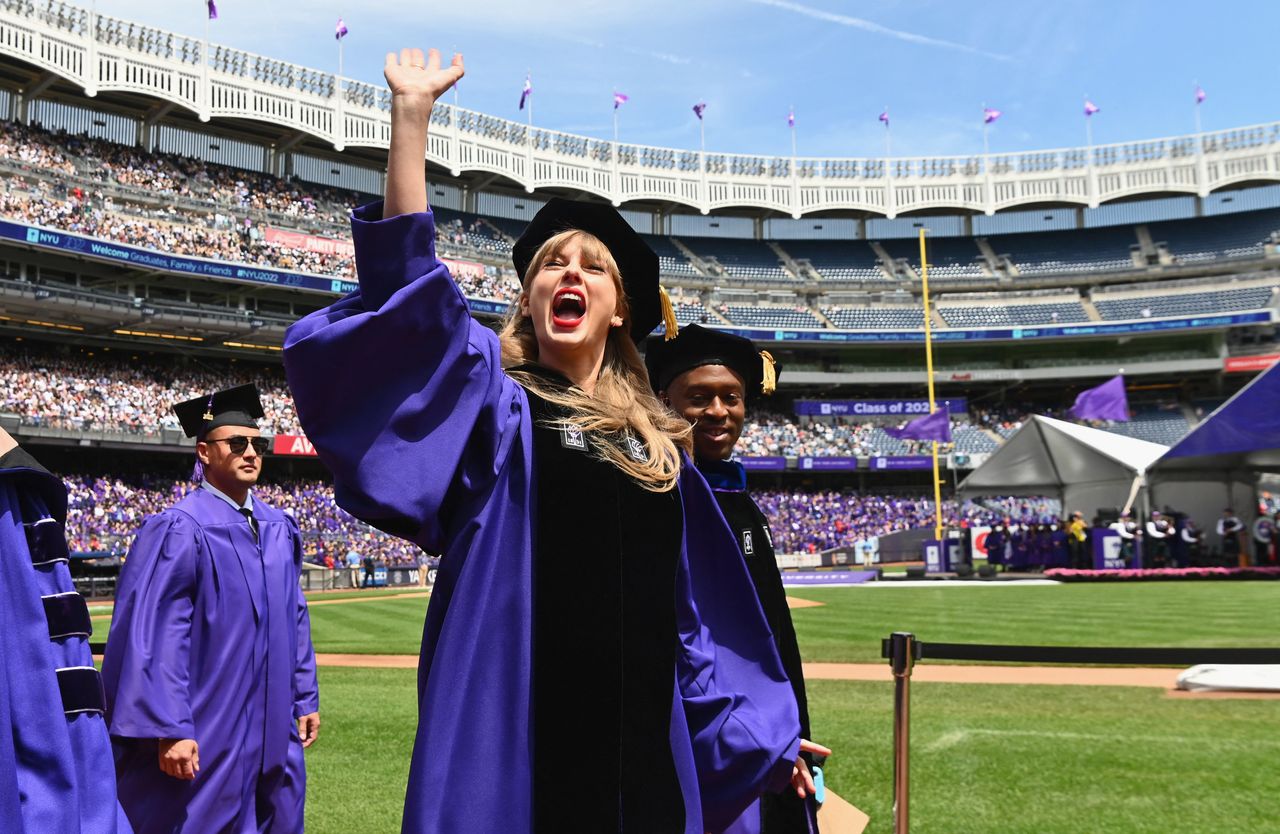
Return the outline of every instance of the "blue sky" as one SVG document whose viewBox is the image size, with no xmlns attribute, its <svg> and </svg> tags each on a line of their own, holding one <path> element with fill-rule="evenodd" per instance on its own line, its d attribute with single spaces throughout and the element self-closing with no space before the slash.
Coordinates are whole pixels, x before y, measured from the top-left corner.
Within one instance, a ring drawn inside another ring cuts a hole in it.
<svg viewBox="0 0 1280 834">
<path fill-rule="evenodd" d="M 632 98 L 620 111 L 620 138 L 644 144 L 696 148 L 700 137 L 692 104 L 705 100 L 708 150 L 789 155 L 788 107 L 795 105 L 798 154 L 805 156 L 870 156 L 884 153 L 884 131 L 876 116 L 889 105 L 894 156 L 981 153 L 983 102 L 1004 112 L 990 133 L 992 152 L 1084 145 L 1083 99 L 1086 94 L 1102 108 L 1093 121 L 1095 143 L 1121 142 L 1193 131 L 1193 90 L 1197 80 L 1209 94 L 1201 112 L 1206 130 L 1280 120 L 1280 108 L 1269 100 L 1280 71 L 1273 57 L 1280 24 L 1280 4 L 1272 1 L 1204 3 L 1185 0 L 1020 0 L 866 0 L 648 0 L 641 4 L 596 0 L 419 0 L 407 3 L 384 0 L 219 0 L 220 19 L 211 26 L 215 42 L 323 69 L 337 69 L 333 27 L 339 14 L 347 20 L 346 75 L 379 83 L 384 52 L 405 44 L 463 51 L 468 71 L 459 91 L 461 106 L 520 120 L 517 102 L 526 71 L 532 71 L 537 125 L 606 138 L 612 135 L 611 94 L 615 87 Z M 97 0 L 102 13 L 198 35 L 204 28 L 203 0 Z"/>
</svg>

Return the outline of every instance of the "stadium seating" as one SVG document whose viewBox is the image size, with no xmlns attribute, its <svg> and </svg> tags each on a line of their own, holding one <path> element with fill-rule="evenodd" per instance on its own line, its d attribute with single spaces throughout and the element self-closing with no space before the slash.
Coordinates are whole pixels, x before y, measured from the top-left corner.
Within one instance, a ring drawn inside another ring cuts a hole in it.
<svg viewBox="0 0 1280 834">
<path fill-rule="evenodd" d="M 659 257 L 661 274 L 678 277 L 697 277 L 698 273 L 696 269 L 680 249 L 667 237 L 655 235 L 641 235 Z"/>
<path fill-rule="evenodd" d="M 789 240 L 782 243 L 784 250 L 794 259 L 808 262 L 819 274 L 823 280 L 833 282 L 881 282 L 891 279 L 878 264 L 878 257 L 865 241 L 803 240 Z"/>
<path fill-rule="evenodd" d="M 494 229 L 491 222 L 477 215 L 433 206 L 433 212 L 436 218 L 437 234 L 446 236 L 455 244 L 467 246 L 482 254 L 501 260 L 509 259 L 511 252 L 511 241 Z"/>
<path fill-rule="evenodd" d="M 768 306 L 726 305 L 721 308 L 721 313 L 733 323 L 747 327 L 780 328 L 823 328 L 823 324 L 818 320 L 810 310 L 804 308 Z"/>
<path fill-rule="evenodd" d="M 1273 240 L 1280 231 L 1280 210 L 1265 210 L 1149 224 L 1149 231 L 1156 245 L 1164 244 L 1176 264 L 1190 264 L 1239 258 L 1262 258 L 1264 244 Z"/>
<path fill-rule="evenodd" d="M 946 281 L 951 280 L 977 280 L 986 277 L 988 273 L 980 262 L 981 254 L 972 238 L 937 237 L 928 239 L 927 251 L 930 262 L 929 274 L 930 280 Z M 920 269 L 919 244 L 916 239 L 881 240 L 882 247 L 896 260 L 905 259 L 918 273 Z"/>
<path fill-rule="evenodd" d="M 1171 446 L 1175 444 L 1185 436 L 1191 428 L 1181 411 L 1176 410 L 1140 410 L 1133 414 L 1130 421 L 1109 423 L 1098 427 L 1114 433 Z"/>
<path fill-rule="evenodd" d="M 1133 296 L 1113 299 L 1101 294 L 1094 294 L 1094 304 L 1102 318 L 1108 320 L 1124 320 L 1214 314 L 1260 309 L 1270 304 L 1274 290 L 1268 286 L 1257 287 L 1217 290 L 1189 293 Z"/>
<path fill-rule="evenodd" d="M 822 312 L 836 328 L 852 330 L 887 329 L 918 329 L 923 327 L 923 308 L 887 307 L 870 307 L 862 308 L 823 306 Z"/>
<path fill-rule="evenodd" d="M 994 326 L 1021 326 L 1078 323 L 1090 320 L 1079 302 L 1060 302 L 1037 304 L 1001 304 L 994 300 L 986 306 L 956 306 L 939 304 L 937 310 L 950 327 L 964 328 Z"/>
<path fill-rule="evenodd" d="M 781 265 L 778 255 L 763 241 L 729 238 L 697 238 L 680 236 L 680 241 L 701 258 L 718 263 L 728 277 L 750 280 L 773 281 L 787 281 L 798 280 Z"/>
<path fill-rule="evenodd" d="M 1075 273 L 1101 273 L 1130 270 L 1134 268 L 1130 251 L 1138 242 L 1132 227 L 1116 227 L 1054 232 L 1014 234 L 988 237 L 988 242 L 998 256 L 1008 256 L 1021 275 L 1033 276 Z"/>
</svg>

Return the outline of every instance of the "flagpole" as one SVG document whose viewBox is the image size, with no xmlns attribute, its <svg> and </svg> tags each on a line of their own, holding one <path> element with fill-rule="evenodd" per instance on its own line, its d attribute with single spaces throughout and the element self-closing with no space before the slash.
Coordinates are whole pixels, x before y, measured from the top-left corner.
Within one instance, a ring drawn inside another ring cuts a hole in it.
<svg viewBox="0 0 1280 834">
<path fill-rule="evenodd" d="M 886 160 L 892 157 L 891 134 L 891 128 L 889 120 L 885 119 L 885 150 Z M 887 115 L 888 111 L 888 105 L 886 105 L 884 111 Z"/>
<path fill-rule="evenodd" d="M 930 414 L 936 411 L 933 364 L 931 316 L 928 286 L 928 266 L 926 248 L 926 230 L 921 228 L 919 234 L 920 255 L 924 317 L 928 394 Z M 943 525 L 941 499 L 941 484 L 938 457 L 938 440 L 933 440 L 932 445 L 932 464 L 935 505 L 935 538 L 941 543 L 943 532 Z"/>
<path fill-rule="evenodd" d="M 1086 131 L 1086 144 L 1089 151 L 1090 165 L 1092 162 L 1092 147 L 1093 143 L 1092 130 L 1092 119 L 1089 113 L 1087 111 L 1085 115 Z M 1085 99 L 1087 107 L 1090 100 L 1086 93 Z"/>
<path fill-rule="evenodd" d="M 791 154 L 793 169 L 797 154 L 796 145 L 796 131 L 794 122 L 794 118 L 790 124 L 791 140 Z M 790 113 L 794 114 L 794 107 L 792 106 L 790 110 Z"/>
<path fill-rule="evenodd" d="M 987 118 L 987 109 L 984 101 L 983 108 L 983 126 L 984 170 L 988 168 L 989 144 L 989 122 Z"/>
<path fill-rule="evenodd" d="M 532 92 L 527 97 L 527 123 L 530 129 L 533 125 L 533 107 Z M 531 68 L 527 72 L 527 83 L 531 84 Z"/>
<path fill-rule="evenodd" d="M 1201 115 L 1200 108 L 1201 103 L 1198 94 L 1194 106 L 1195 128 L 1197 135 L 1202 133 Z M 1198 92 L 1200 88 L 1198 82 L 1198 81 L 1194 84 Z"/>
<path fill-rule="evenodd" d="M 211 104 L 210 76 L 211 68 L 211 62 L 209 53 L 210 43 L 210 17 L 208 8 L 206 4 L 203 50 L 202 75 L 201 107 L 200 120 L 205 122 L 209 121 Z"/>
</svg>

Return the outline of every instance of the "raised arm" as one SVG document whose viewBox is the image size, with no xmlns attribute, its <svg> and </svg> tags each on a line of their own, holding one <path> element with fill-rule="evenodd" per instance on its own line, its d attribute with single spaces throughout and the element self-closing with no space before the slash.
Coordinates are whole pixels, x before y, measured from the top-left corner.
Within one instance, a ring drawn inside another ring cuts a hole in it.
<svg viewBox="0 0 1280 834">
<path fill-rule="evenodd" d="M 516 433 L 524 410 L 519 388 L 503 374 L 497 335 L 471 318 L 466 300 L 435 253 L 434 222 L 426 203 L 424 160 L 428 118 L 436 96 L 462 75 L 460 56 L 451 68 L 440 71 L 438 55 L 432 50 L 431 67 L 422 66 L 421 51 L 407 50 L 387 58 L 386 74 L 393 91 L 391 148 L 386 202 L 357 209 L 352 220 L 359 290 L 295 323 L 285 335 L 284 364 L 302 428 L 334 476 L 338 503 L 351 514 L 439 554 L 447 549 L 452 517 L 465 518 L 469 501 L 493 482 Z"/>
</svg>

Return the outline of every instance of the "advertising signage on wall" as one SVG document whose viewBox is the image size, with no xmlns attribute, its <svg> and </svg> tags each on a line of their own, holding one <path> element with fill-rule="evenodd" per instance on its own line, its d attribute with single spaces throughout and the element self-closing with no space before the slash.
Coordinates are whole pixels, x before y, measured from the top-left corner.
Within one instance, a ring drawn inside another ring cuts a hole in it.
<svg viewBox="0 0 1280 834">
<path fill-rule="evenodd" d="M 870 470 L 877 471 L 925 470 L 932 469 L 932 456 L 898 456 L 896 457 L 874 457 L 870 459 Z"/>
<path fill-rule="evenodd" d="M 856 457 L 831 456 L 827 457 L 811 457 L 807 456 L 798 458 L 798 469 L 805 471 L 849 471 L 856 470 L 858 462 Z"/>
<path fill-rule="evenodd" d="M 357 285 L 352 281 L 193 257 L 178 256 L 113 242 L 0 220 L 0 238 L 17 241 L 48 249 L 156 270 L 200 277 L 279 286 L 338 294 L 353 291 Z"/>
<path fill-rule="evenodd" d="M 1262 355 L 1229 357 L 1224 360 L 1224 371 L 1228 373 L 1249 372 L 1257 372 L 1268 369 L 1280 359 L 1280 354 L 1266 354 Z"/>
<path fill-rule="evenodd" d="M 745 457 L 738 459 L 746 471 L 784 471 L 786 468 L 786 458 L 781 456 L 765 456 L 763 457 Z"/>
<path fill-rule="evenodd" d="M 802 400 L 795 402 L 795 411 L 798 416 L 888 416 L 892 417 L 925 415 L 929 413 L 929 404 L 927 400 L 835 400 L 831 401 Z M 936 399 L 937 408 L 948 407 L 953 414 L 967 412 L 967 400 L 963 398 Z"/>
<path fill-rule="evenodd" d="M 302 456 L 316 456 L 317 453 L 313 445 L 304 435 L 288 435 L 282 434 L 274 436 L 273 445 L 273 453 L 279 455 Z"/>
</svg>

